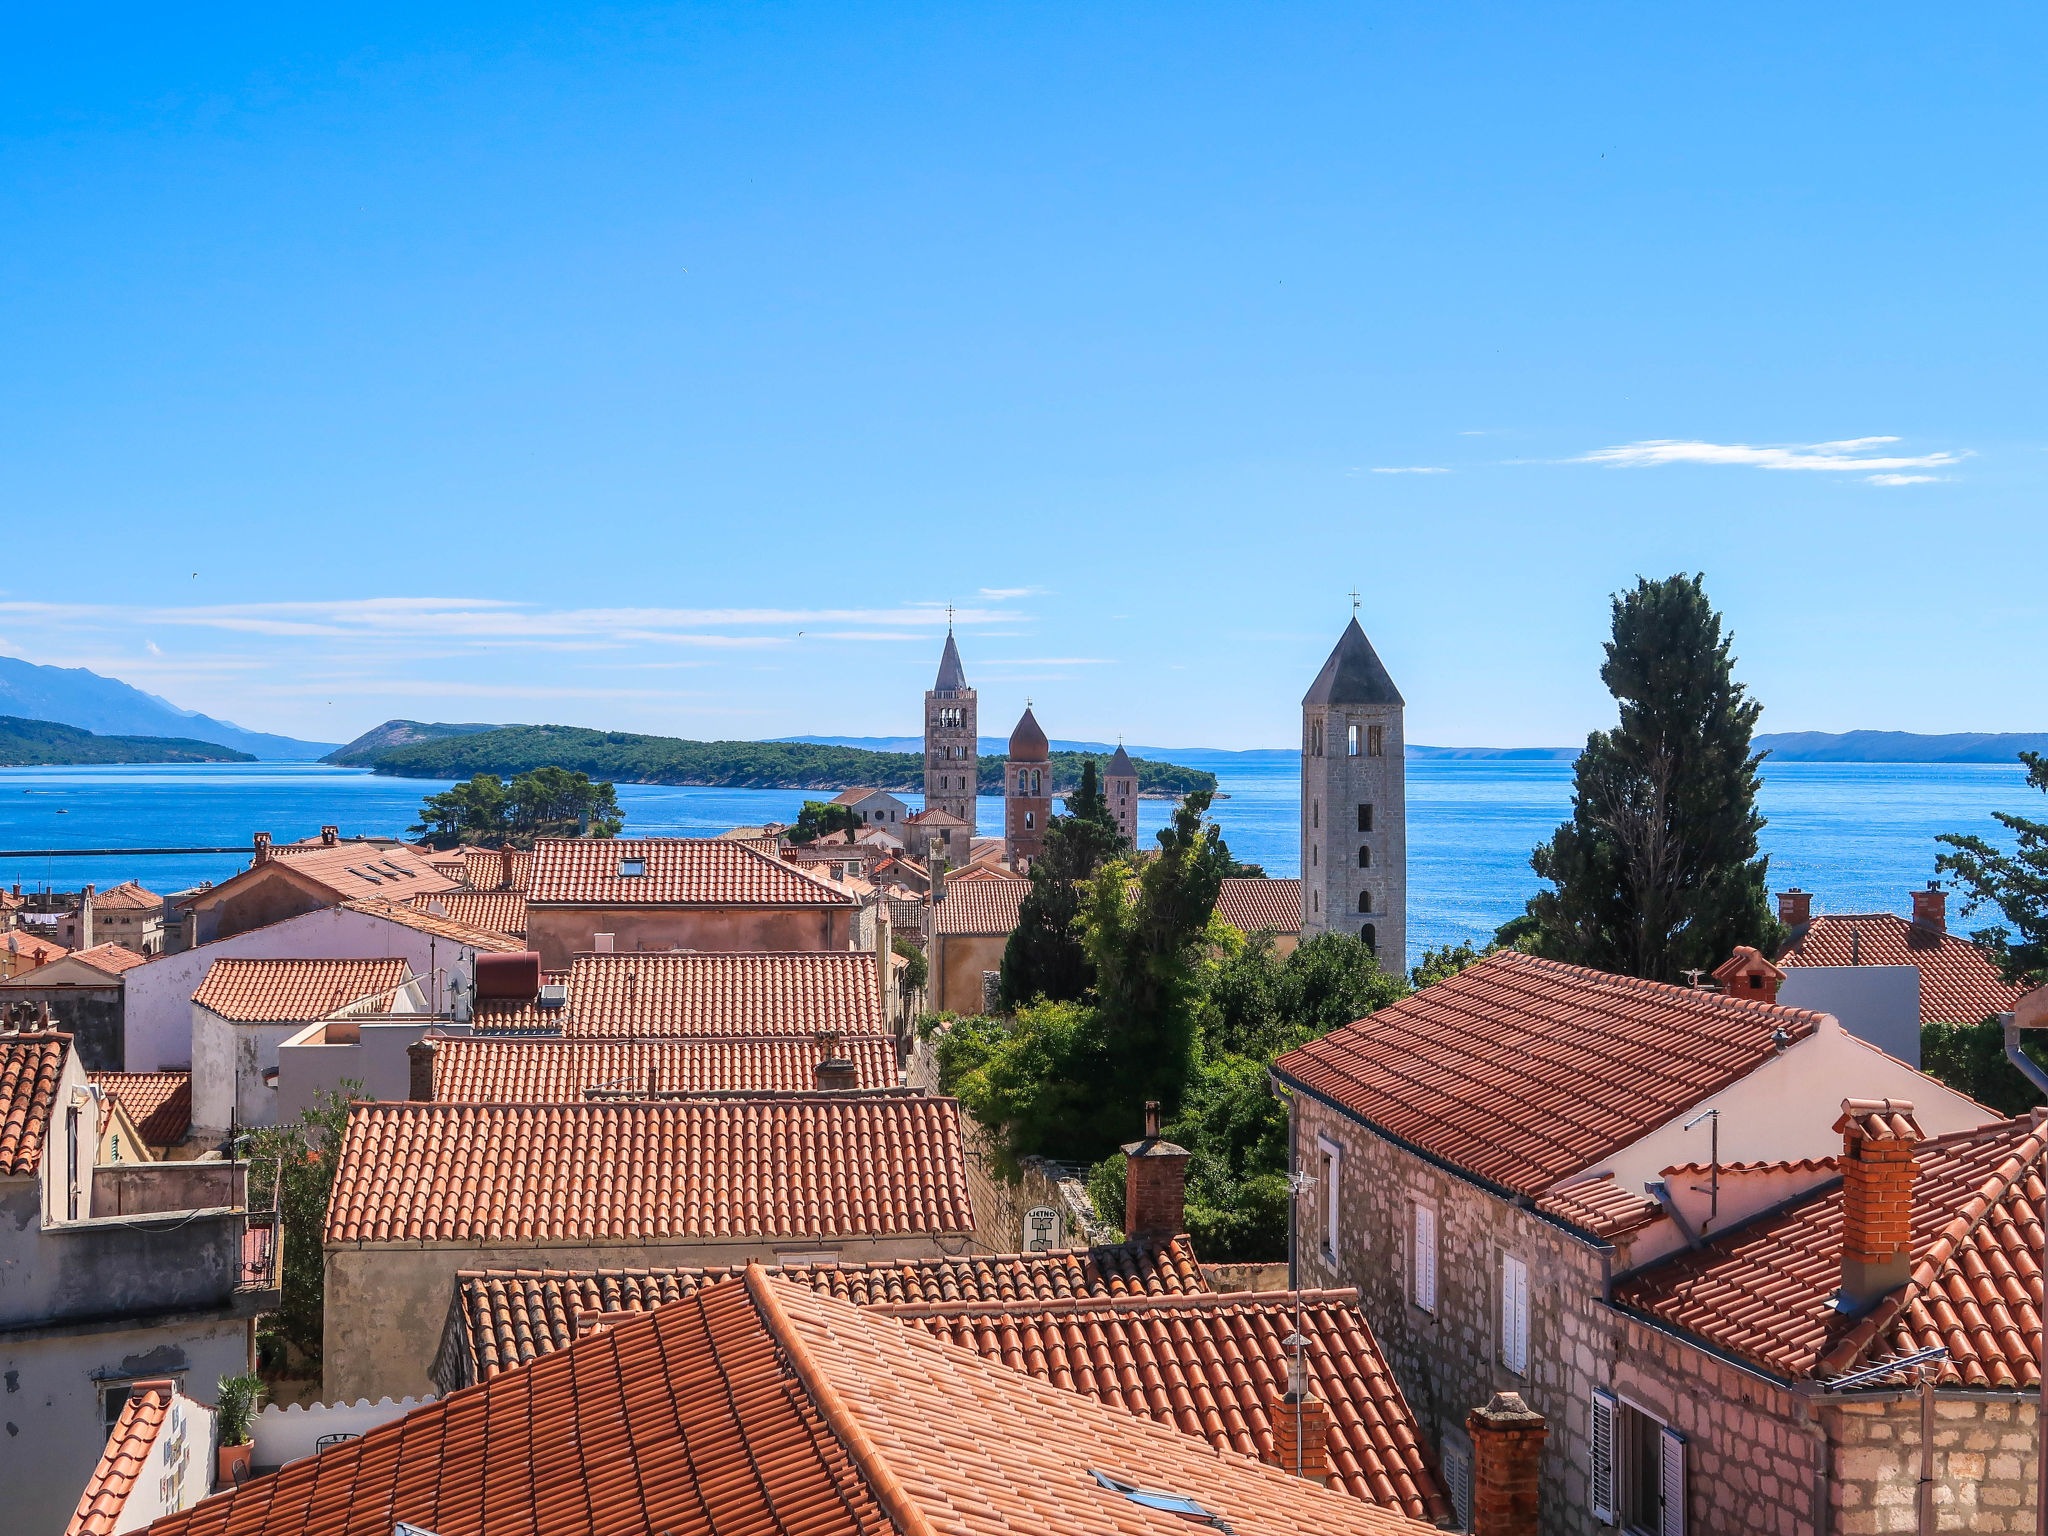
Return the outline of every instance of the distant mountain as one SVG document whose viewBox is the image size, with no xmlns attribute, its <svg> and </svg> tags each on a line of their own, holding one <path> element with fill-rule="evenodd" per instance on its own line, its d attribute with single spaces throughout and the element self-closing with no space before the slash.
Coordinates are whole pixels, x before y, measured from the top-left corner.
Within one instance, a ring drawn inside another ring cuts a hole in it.
<svg viewBox="0 0 2048 1536">
<path fill-rule="evenodd" d="M 321 761 L 331 764 L 351 766 L 371 766 L 379 755 L 395 748 L 454 737 L 473 735 L 509 728 L 502 724 L 478 723 L 426 723 L 401 719 L 386 721 L 347 744 L 327 754 Z"/>
<path fill-rule="evenodd" d="M 1135 757 L 1171 760 L 1194 764 L 1289 760 L 1299 754 L 1296 748 L 1226 749 L 1203 747 L 1166 748 L 1128 744 L 1124 749 Z M 1409 745 L 1406 749 L 1406 757 L 1416 759 L 1568 761 L 1577 758 L 1580 747 L 1470 748 Z M 921 753 L 921 737 L 867 737 L 804 735 L 774 739 L 779 742 L 856 747 L 876 751 Z M 1053 740 L 1052 749 L 1063 752 L 1111 754 L 1116 744 L 1087 741 Z M 977 748 L 982 755 L 999 756 L 1007 751 L 1007 738 L 980 737 Z"/>
<path fill-rule="evenodd" d="M 1768 750 L 1776 762 L 1988 763 L 2013 764 L 2021 751 L 2048 751 L 2048 733 L 1967 733 L 1933 734 L 1863 730 L 1843 733 L 1807 732 L 1760 734 L 1753 739 L 1757 750 Z"/>
<path fill-rule="evenodd" d="M 59 723 L 102 734 L 187 739 L 230 748 L 262 760 L 313 761 L 335 746 L 252 731 L 199 713 L 180 709 L 159 697 L 82 668 L 57 668 L 0 656 L 0 712 L 36 721 Z"/>
<path fill-rule="evenodd" d="M 59 723 L 0 715 L 0 766 L 62 766 L 100 764 L 152 764 L 256 761 L 252 755 L 203 741 L 184 738 L 100 735 Z"/>
</svg>

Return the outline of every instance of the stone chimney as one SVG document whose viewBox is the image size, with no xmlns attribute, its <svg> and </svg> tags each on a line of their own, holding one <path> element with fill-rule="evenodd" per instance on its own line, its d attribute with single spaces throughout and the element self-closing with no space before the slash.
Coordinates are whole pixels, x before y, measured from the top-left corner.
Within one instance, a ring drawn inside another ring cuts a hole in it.
<svg viewBox="0 0 2048 1536">
<path fill-rule="evenodd" d="M 1308 1381 L 1303 1364 L 1298 1359 L 1290 1362 L 1288 1391 L 1272 1406 L 1271 1415 L 1275 1448 L 1273 1463 L 1285 1472 L 1324 1487 L 1329 1476 L 1328 1456 L 1329 1408 Z"/>
<path fill-rule="evenodd" d="M 1812 909 L 1812 893 L 1793 887 L 1778 893 L 1778 917 L 1781 924 L 1788 928 L 1795 929 L 1803 928 L 1810 924 Z"/>
<path fill-rule="evenodd" d="M 269 859 L 272 840 L 272 836 L 269 832 L 259 831 L 254 833 L 252 838 L 253 848 L 252 865 L 262 864 Z"/>
<path fill-rule="evenodd" d="M 1517 1392 L 1497 1392 L 1485 1406 L 1471 1411 L 1464 1422 L 1473 1444 L 1472 1485 L 1472 1536 L 1535 1536 L 1539 1523 L 1539 1471 L 1548 1426 L 1543 1416 L 1529 1409 Z"/>
<path fill-rule="evenodd" d="M 1183 1232 L 1185 1224 L 1185 1180 L 1188 1151 L 1160 1138 L 1159 1102 L 1147 1101 L 1145 1108 L 1145 1139 L 1121 1147 L 1127 1159 L 1125 1228 L 1128 1239 L 1167 1239 Z"/>
<path fill-rule="evenodd" d="M 409 1066 L 409 1100 L 417 1102 L 432 1102 L 435 1098 L 434 1066 L 435 1044 L 431 1039 L 423 1039 L 407 1047 Z"/>
<path fill-rule="evenodd" d="M 502 890 L 511 890 L 515 888 L 515 848 L 508 842 L 501 845 L 499 852 L 500 858 L 500 874 L 498 888 Z"/>
<path fill-rule="evenodd" d="M 1946 933 L 1946 893 L 1939 881 L 1930 881 L 1925 889 L 1911 891 L 1913 924 L 1941 935 Z"/>
<path fill-rule="evenodd" d="M 320 829 L 321 846 L 326 847 L 335 847 L 339 841 L 338 825 L 323 825 Z"/>
<path fill-rule="evenodd" d="M 81 951 L 93 948 L 95 943 L 94 928 L 94 907 L 95 885 L 88 883 L 83 886 L 79 906 L 79 916 L 76 947 Z"/>
<path fill-rule="evenodd" d="M 841 1035 L 836 1029 L 818 1032 L 816 1039 L 819 1055 L 814 1074 L 814 1086 L 819 1091 L 839 1091 L 856 1089 L 859 1085 L 856 1065 L 841 1052 Z"/>
<path fill-rule="evenodd" d="M 1908 1281 L 1911 1269 L 1911 1214 L 1916 1165 L 1913 1151 L 1924 1136 L 1915 1119 L 1913 1103 L 1898 1099 L 1844 1099 L 1834 1129 L 1843 1136 L 1843 1225 L 1840 1293 L 1835 1301 L 1838 1310 L 1857 1314 Z"/>
<path fill-rule="evenodd" d="M 1776 1003 L 1779 988 L 1785 978 L 1784 971 L 1764 957 L 1754 947 L 1744 945 L 1736 947 L 1730 959 L 1714 970 L 1712 975 L 1728 995 L 1770 1003 Z"/>
</svg>

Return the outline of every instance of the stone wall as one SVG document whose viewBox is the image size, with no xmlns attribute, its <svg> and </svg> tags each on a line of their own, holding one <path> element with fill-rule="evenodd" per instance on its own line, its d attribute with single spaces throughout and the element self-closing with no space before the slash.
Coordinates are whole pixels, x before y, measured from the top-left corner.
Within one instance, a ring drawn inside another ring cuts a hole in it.
<svg viewBox="0 0 2048 1536">
<path fill-rule="evenodd" d="M 2015 1394 L 1937 1393 L 1933 1435 L 1936 1529 L 1981 1532 L 2034 1532 L 2038 1437 L 2037 1398 Z M 1830 1531 L 1843 1536 L 1915 1531 L 1922 1413 L 1917 1398 L 1902 1396 L 1879 1402 L 1827 1401 L 1822 1413 L 1835 1448 Z"/>
</svg>

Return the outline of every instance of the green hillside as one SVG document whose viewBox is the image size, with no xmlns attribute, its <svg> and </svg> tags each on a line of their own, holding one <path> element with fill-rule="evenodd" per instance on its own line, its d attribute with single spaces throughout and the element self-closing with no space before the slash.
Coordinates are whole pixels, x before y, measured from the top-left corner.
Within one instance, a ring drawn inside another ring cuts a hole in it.
<svg viewBox="0 0 2048 1536">
<path fill-rule="evenodd" d="M 207 742 L 183 738 L 114 735 L 102 736 L 79 728 L 46 721 L 0 715 L 0 766 L 68 766 L 72 765 L 249 762 L 257 761 L 253 755 Z"/>
<path fill-rule="evenodd" d="M 376 773 L 405 777 L 463 780 L 484 772 L 506 778 L 551 764 L 614 782 L 816 790 L 871 786 L 902 793 L 922 792 L 921 755 L 805 743 L 728 741 L 710 742 L 558 726 L 516 726 L 377 750 L 368 761 Z M 1213 774 L 1172 764 L 1135 760 L 1141 793 L 1172 794 L 1216 787 Z M 1050 756 L 1056 793 L 1074 787 L 1087 754 L 1055 753 Z M 1000 794 L 1005 759 L 982 757 L 978 764 L 981 793 Z"/>
</svg>

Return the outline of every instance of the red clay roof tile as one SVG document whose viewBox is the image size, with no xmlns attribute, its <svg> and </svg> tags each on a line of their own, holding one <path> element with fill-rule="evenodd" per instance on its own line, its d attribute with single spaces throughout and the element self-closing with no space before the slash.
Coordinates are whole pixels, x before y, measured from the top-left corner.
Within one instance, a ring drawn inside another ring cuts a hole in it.
<svg viewBox="0 0 2048 1536">
<path fill-rule="evenodd" d="M 578 954 L 561 980 L 567 989 L 565 1006 L 557 1010 L 479 1008 L 479 1023 L 557 1028 L 569 1038 L 718 1038 L 774 1036 L 812 1037 L 828 1030 L 850 1037 L 890 1033 L 879 996 L 874 956 L 863 952 L 630 952 Z"/>
<path fill-rule="evenodd" d="M 419 910 L 442 913 L 450 920 L 465 926 L 524 940 L 528 932 L 527 899 L 520 891 L 457 890 L 442 893 L 417 896 L 410 899 L 410 905 Z"/>
<path fill-rule="evenodd" d="M 123 1104 L 145 1144 L 156 1148 L 175 1145 L 183 1140 L 190 1126 L 190 1071 L 162 1071 L 158 1072 L 92 1072 L 89 1079 Z"/>
<path fill-rule="evenodd" d="M 147 958 L 117 943 L 108 942 L 83 950 L 73 951 L 69 958 L 88 964 L 112 977 L 118 976 L 135 967 L 147 963 Z"/>
<path fill-rule="evenodd" d="M 740 842 L 714 839 L 659 838 L 606 840 L 542 840 L 536 843 L 528 900 L 530 905 L 828 907 L 853 905 L 850 897 L 830 884 Z M 638 876 L 621 873 L 636 862 L 643 868 Z"/>
<path fill-rule="evenodd" d="M 102 1455 L 85 1488 L 78 1507 L 67 1527 L 66 1536 L 115 1536 L 115 1532 L 140 1528 L 122 1521 L 127 1501 L 168 1415 L 175 1387 L 170 1381 L 137 1383 L 131 1390 Z"/>
<path fill-rule="evenodd" d="M 936 932 L 943 935 L 995 935 L 1011 933 L 1017 925 L 1021 903 L 1031 888 L 1028 881 L 988 878 L 946 883 L 944 899 L 935 908 Z"/>
<path fill-rule="evenodd" d="M 354 899 L 341 904 L 345 909 L 374 916 L 484 952 L 496 953 L 519 952 L 525 948 L 524 943 L 503 931 L 476 925 L 456 916 L 446 904 L 464 893 L 452 892 L 445 895 L 427 895 L 402 903 L 382 898 Z"/>
<path fill-rule="evenodd" d="M 1988 955 L 1966 936 L 1936 930 L 1891 913 L 1815 916 L 1776 958 L 1779 967 L 1871 965 L 1915 965 L 1921 972 L 1921 1021 L 1974 1024 L 1994 1014 L 2011 1010 L 2026 989 L 2005 983 Z"/>
<path fill-rule="evenodd" d="M 106 910 L 145 910 L 161 908 L 164 898 L 150 891 L 135 881 L 129 880 L 94 895 L 93 904 L 96 912 Z"/>
<path fill-rule="evenodd" d="M 816 1086 L 816 1068 L 824 1053 L 815 1037 L 779 1036 L 633 1040 L 447 1038 L 437 1041 L 434 1057 L 435 1097 L 442 1102 L 495 1103 L 557 1103 L 583 1099 L 588 1089 L 624 1090 L 629 1093 L 811 1092 Z M 901 1084 L 894 1041 L 888 1035 L 842 1037 L 837 1049 L 856 1066 L 859 1089 L 893 1088 Z"/>
<path fill-rule="evenodd" d="M 72 1036 L 62 1032 L 0 1036 L 0 1176 L 33 1176 L 39 1171 L 42 1152 L 49 1136 L 51 1115 Z"/>
<path fill-rule="evenodd" d="M 1603 1239 L 1612 1240 L 1638 1232 L 1660 1218 L 1664 1211 L 1657 1201 L 1618 1185 L 1610 1172 L 1550 1191 L 1537 1199 L 1537 1209 L 1565 1220 Z"/>
<path fill-rule="evenodd" d="M 340 1009 L 369 998 L 383 1003 L 409 976 L 407 961 L 396 957 L 379 959 L 220 959 L 212 962 L 192 1001 L 231 1022 L 290 1022 L 320 1020 Z"/>
<path fill-rule="evenodd" d="M 1246 934 L 1266 931 L 1282 934 L 1298 934 L 1302 928 L 1302 883 L 1299 879 L 1233 878 L 1222 880 L 1214 915 Z"/>
<path fill-rule="evenodd" d="M 274 845 L 265 863 L 275 861 L 296 875 L 312 880 L 332 891 L 338 899 L 375 895 L 404 901 L 416 894 L 453 889 L 459 882 L 435 869 L 427 858 L 408 847 L 347 844 L 329 846 L 317 843 Z M 233 878 L 238 881 L 265 868 L 263 863 Z M 215 896 L 234 880 L 213 888 L 204 896 Z"/>
</svg>

